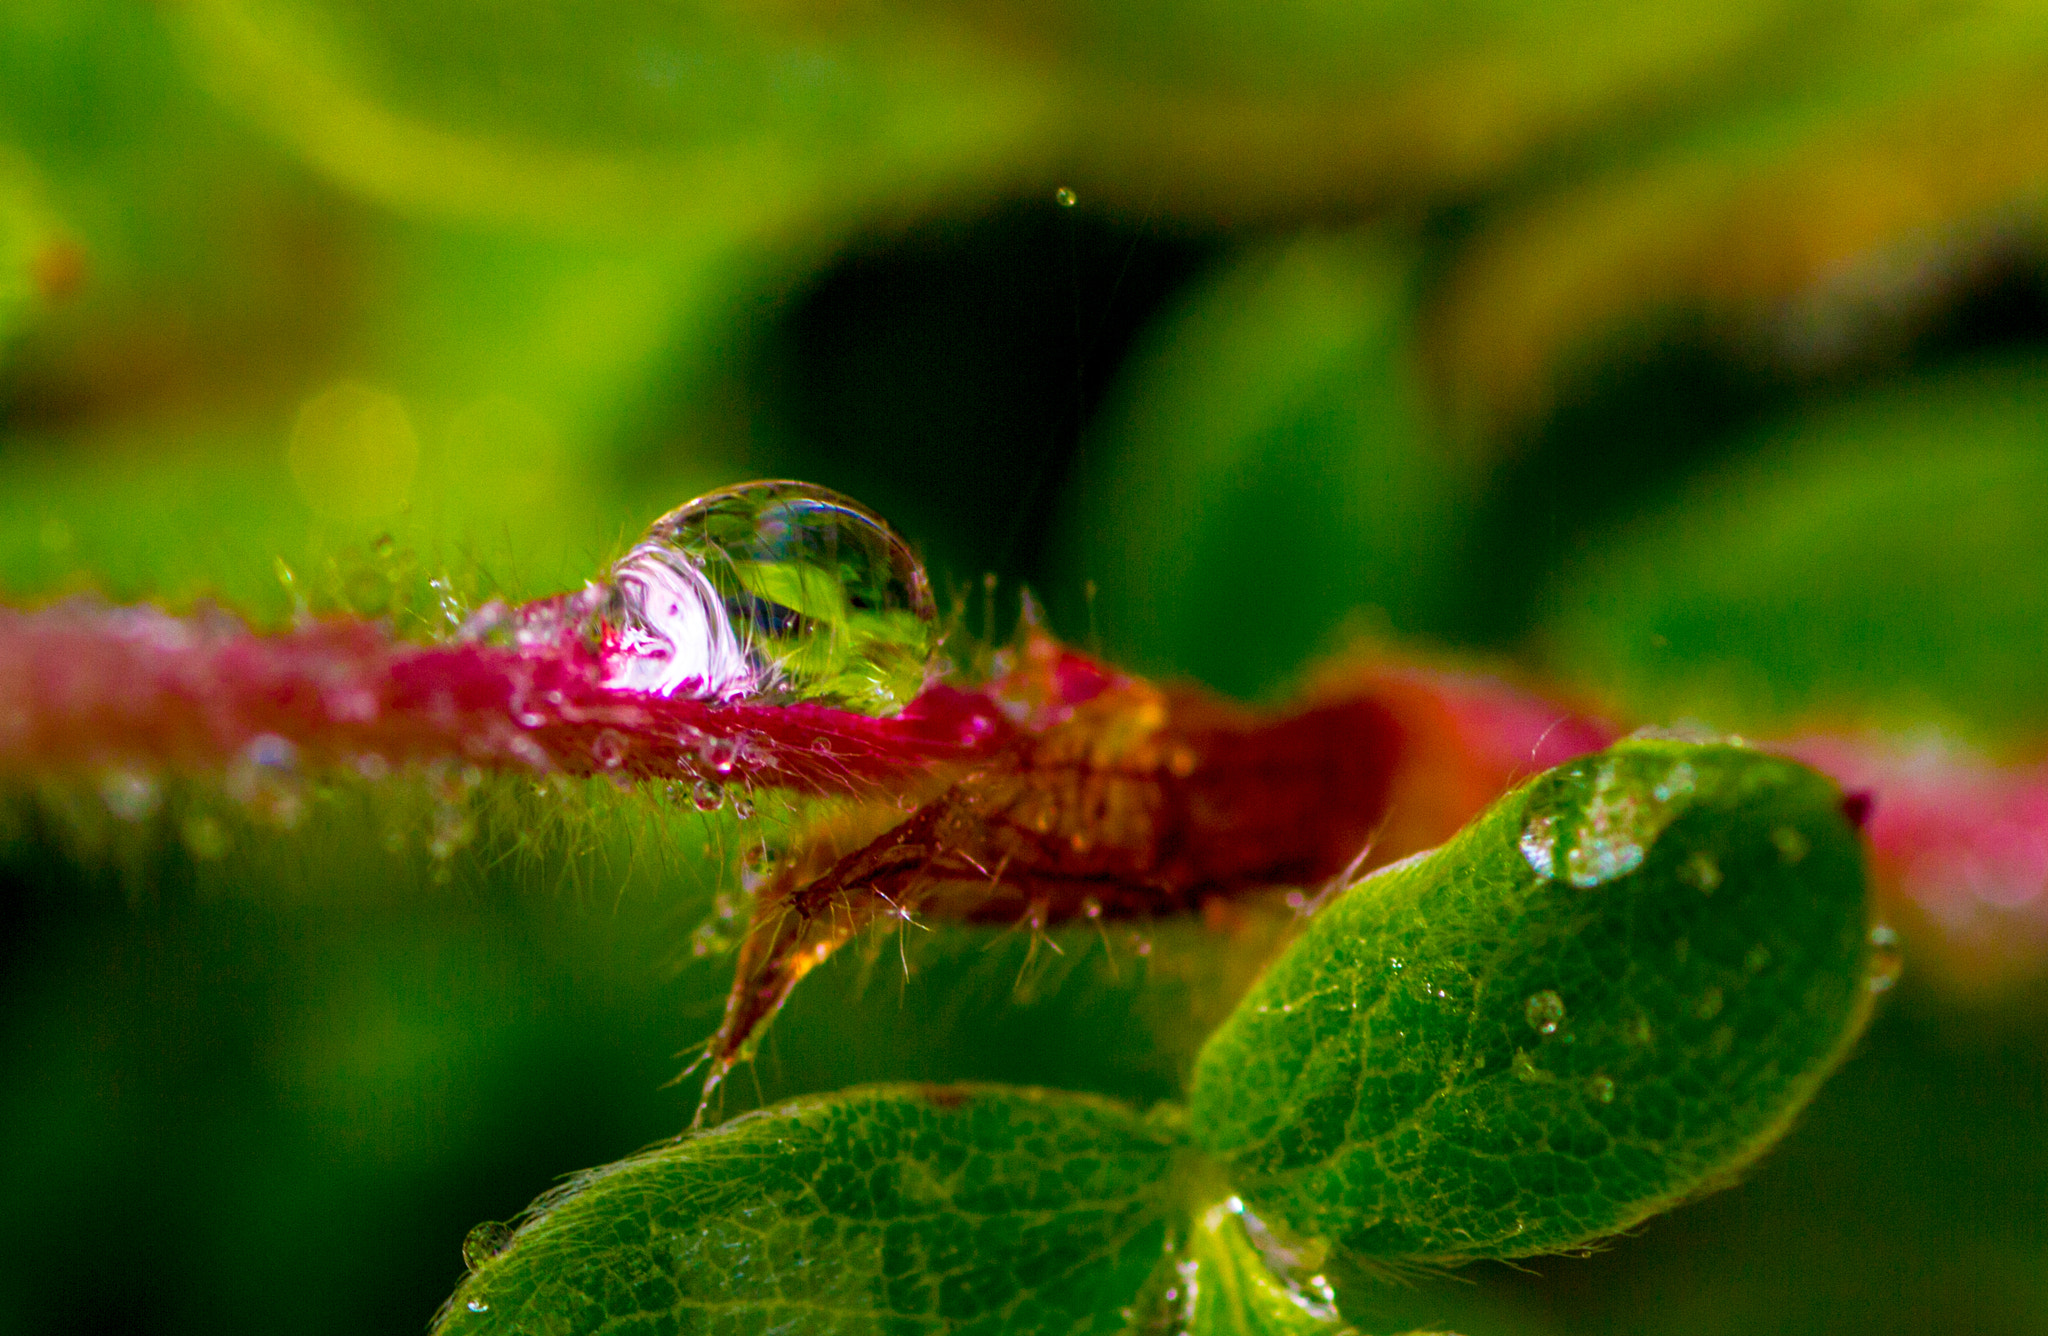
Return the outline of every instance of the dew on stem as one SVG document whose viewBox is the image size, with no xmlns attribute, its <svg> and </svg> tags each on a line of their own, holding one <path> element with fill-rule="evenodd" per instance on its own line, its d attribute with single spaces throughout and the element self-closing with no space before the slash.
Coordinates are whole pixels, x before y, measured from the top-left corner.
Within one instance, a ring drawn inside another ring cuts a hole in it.
<svg viewBox="0 0 2048 1336">
<path fill-rule="evenodd" d="M 612 569 L 594 613 L 605 685 L 616 689 L 768 704 L 814 703 L 868 715 L 896 714 L 925 687 L 941 637 L 926 573 L 908 546 L 881 518 L 847 498 L 811 484 L 757 481 L 713 492 L 661 517 Z"/>
</svg>

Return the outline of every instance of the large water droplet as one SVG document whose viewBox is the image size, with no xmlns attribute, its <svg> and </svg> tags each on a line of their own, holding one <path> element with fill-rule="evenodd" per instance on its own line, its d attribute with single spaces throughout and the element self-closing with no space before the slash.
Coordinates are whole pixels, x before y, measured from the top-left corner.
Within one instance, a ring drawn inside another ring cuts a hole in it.
<svg viewBox="0 0 2048 1336">
<path fill-rule="evenodd" d="M 871 715 L 895 714 L 922 690 L 940 638 L 926 572 L 905 543 L 879 518 L 846 497 L 808 484 L 773 480 L 744 484 L 708 494 L 656 520 L 642 540 L 613 567 L 594 616 L 608 686 L 662 695 L 781 704 L 811 702 Z"/>
<path fill-rule="evenodd" d="M 1525 1003 L 1524 1014 L 1528 1024 L 1540 1034 L 1548 1036 L 1557 1032 L 1566 1015 L 1566 1006 L 1559 994 L 1552 990 L 1544 990 L 1531 995 Z"/>
<path fill-rule="evenodd" d="M 1690 764 L 1680 761 L 1645 772 L 1646 758 L 1611 755 L 1568 768 L 1526 822 L 1519 844 L 1524 859 L 1542 876 L 1561 876 L 1574 886 L 1590 889 L 1627 875 L 1642 865 L 1650 847 L 1685 807 L 1699 780 Z"/>
<path fill-rule="evenodd" d="M 1865 986 L 1871 993 L 1882 993 L 1893 987 L 1902 973 L 1903 955 L 1897 932 L 1888 925 L 1880 924 L 1870 928 L 1868 939 L 1871 952 L 1865 975 Z"/>
<path fill-rule="evenodd" d="M 1642 799 L 1620 776 L 1619 768 L 1611 759 L 1600 766 L 1565 860 L 1566 880 L 1581 888 L 1592 888 L 1633 871 L 1644 860 L 1646 844 L 1655 837 L 1654 818 L 1647 820 Z"/>
<path fill-rule="evenodd" d="M 464 1238 L 462 1252 L 465 1265 L 474 1272 L 510 1246 L 514 1231 L 510 1225 L 497 1221 L 485 1221 L 473 1227 Z"/>
</svg>

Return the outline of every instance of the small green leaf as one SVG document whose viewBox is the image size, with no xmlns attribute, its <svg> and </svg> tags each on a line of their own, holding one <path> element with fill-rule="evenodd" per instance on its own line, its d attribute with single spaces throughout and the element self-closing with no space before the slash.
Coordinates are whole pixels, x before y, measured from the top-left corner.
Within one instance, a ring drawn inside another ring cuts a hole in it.
<svg viewBox="0 0 2048 1336">
<path fill-rule="evenodd" d="M 683 1139 L 590 1175 L 538 1203 L 502 1251 L 480 1263 L 446 1308 L 440 1332 L 530 1332 L 561 1336 L 603 1331 L 1057 1333 L 1115 1332 L 1165 1251 L 1185 1190 L 1176 1173 L 1188 1152 L 1178 1135 L 1122 1105 L 1092 1097 L 993 1086 L 877 1086 L 799 1100 Z"/>
<path fill-rule="evenodd" d="M 1797 764 L 1735 746 L 1637 740 L 1559 768 L 1509 795 L 1446 845 L 1359 883 L 1315 920 L 1209 1043 L 1197 1063 L 1190 1116 L 1197 1141 L 1223 1158 L 1244 1200 L 1280 1225 L 1379 1257 L 1443 1260 L 1522 1256 L 1585 1245 L 1724 1182 L 1778 1136 L 1853 1040 L 1868 1012 L 1864 855 L 1833 783 Z"/>
</svg>

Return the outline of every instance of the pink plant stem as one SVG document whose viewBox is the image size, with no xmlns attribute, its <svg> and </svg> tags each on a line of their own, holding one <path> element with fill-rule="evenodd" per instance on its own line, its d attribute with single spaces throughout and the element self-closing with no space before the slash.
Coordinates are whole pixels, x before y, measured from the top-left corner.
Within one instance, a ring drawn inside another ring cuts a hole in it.
<svg viewBox="0 0 2048 1336">
<path fill-rule="evenodd" d="M 548 772 L 753 783 L 811 792 L 856 791 L 941 763 L 985 755 L 1013 731 L 1001 712 L 982 696 L 941 687 L 929 691 L 899 717 L 876 719 L 814 706 L 766 706 L 659 697 L 603 687 L 593 655 L 575 643 L 531 650 L 478 643 L 416 644 L 398 641 L 372 623 L 332 619 L 279 635 L 259 635 L 223 613 L 181 620 L 155 610 L 72 603 L 32 612 L 0 610 L 0 773 L 201 770 L 229 765 L 254 748 L 307 763 L 372 767 L 434 761 Z"/>
</svg>

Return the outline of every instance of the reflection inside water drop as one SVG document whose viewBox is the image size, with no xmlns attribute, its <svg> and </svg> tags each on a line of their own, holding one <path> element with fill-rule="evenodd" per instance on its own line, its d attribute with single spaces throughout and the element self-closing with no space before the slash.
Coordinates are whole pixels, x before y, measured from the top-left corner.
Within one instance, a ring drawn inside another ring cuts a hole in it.
<svg viewBox="0 0 2048 1336">
<path fill-rule="evenodd" d="M 462 1253 L 465 1264 L 471 1271 L 475 1271 L 510 1246 L 514 1231 L 510 1225 L 497 1221 L 484 1221 L 473 1227 L 463 1239 Z"/>
<path fill-rule="evenodd" d="M 872 715 L 895 714 L 922 690 L 940 638 L 925 570 L 905 543 L 880 519 L 848 498 L 809 484 L 777 481 L 743 484 L 706 495 L 660 518 L 613 568 L 591 616 L 609 687 L 661 695 L 780 704 L 810 702 Z"/>
<path fill-rule="evenodd" d="M 1547 879 L 1555 876 L 1555 818 L 1546 812 L 1529 817 L 1519 841 L 1519 848 L 1525 860 L 1538 875 Z"/>
<path fill-rule="evenodd" d="M 1573 885 L 1588 890 L 1632 873 L 1642 864 L 1651 846 L 1684 808 L 1699 782 L 1691 764 L 1681 761 L 1662 767 L 1653 775 L 1643 773 L 1643 757 L 1609 756 L 1565 769 L 1529 815 L 1517 844 L 1523 858 L 1541 877 L 1562 877 Z M 1709 860 L 1679 874 L 1707 891 L 1719 882 L 1719 869 Z"/>
</svg>

